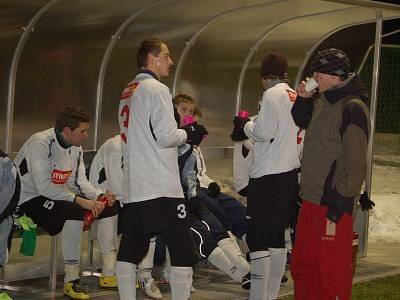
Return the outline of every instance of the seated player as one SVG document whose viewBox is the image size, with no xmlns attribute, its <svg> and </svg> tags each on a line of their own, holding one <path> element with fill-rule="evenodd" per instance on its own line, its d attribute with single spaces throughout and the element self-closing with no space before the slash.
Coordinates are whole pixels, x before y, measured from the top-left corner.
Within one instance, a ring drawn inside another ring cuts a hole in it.
<svg viewBox="0 0 400 300">
<path fill-rule="evenodd" d="M 250 267 L 237 244 L 229 235 L 226 229 L 212 213 L 206 207 L 198 195 L 197 173 L 196 168 L 197 161 L 194 152 L 198 146 L 192 146 L 188 144 L 184 144 L 178 148 L 178 161 L 181 177 L 181 181 L 185 195 L 188 200 L 190 209 L 190 223 L 192 234 L 201 256 L 228 275 L 237 282 L 242 282 L 243 288 L 248 288 Z M 176 108 L 179 115 L 177 120 L 182 126 L 185 116 L 192 116 L 195 103 L 193 99 L 189 96 L 181 93 L 173 98 L 173 103 Z"/>
<path fill-rule="evenodd" d="M 67 107 L 59 112 L 55 123 L 55 127 L 33 134 L 20 149 L 15 160 L 21 182 L 21 193 L 19 203 L 19 212 L 25 214 L 52 236 L 56 235 L 61 232 L 62 249 L 65 275 L 63 293 L 73 299 L 89 299 L 89 295 L 79 283 L 81 242 L 84 215 L 87 210 L 91 211 L 95 217 L 112 216 L 116 210 L 115 203 L 115 194 L 107 193 L 93 187 L 86 177 L 81 142 L 88 137 L 89 121 L 89 116 L 78 107 Z M 107 204 L 97 201 L 106 196 Z"/>
<path fill-rule="evenodd" d="M 11 233 L 13 222 L 12 216 L 18 203 L 20 192 L 20 180 L 15 167 L 9 157 L 5 153 L 0 150 L 0 267 L 4 266 L 7 263 L 8 259 L 9 250 L 12 238 Z"/>
<path fill-rule="evenodd" d="M 107 140 L 99 149 L 92 162 L 89 179 L 95 187 L 104 191 L 112 191 L 120 203 L 119 215 L 123 213 L 123 188 L 122 184 L 123 176 L 123 160 L 120 134 Z M 117 244 L 117 215 L 108 218 L 99 220 L 97 226 L 97 236 L 103 257 L 103 269 L 102 273 L 108 276 L 115 275 L 116 252 Z M 152 276 L 153 262 L 155 247 L 155 238 L 150 239 L 149 251 L 138 267 L 138 276 L 143 285 L 145 295 L 153 299 L 162 299 L 161 293 Z M 105 261 L 104 257 L 108 250 L 112 254 L 109 261 Z M 104 240 L 104 232 L 108 232 L 110 236 L 115 237 L 111 239 Z"/>
<path fill-rule="evenodd" d="M 247 229 L 246 220 L 246 207 L 241 202 L 225 193 L 221 193 L 219 184 L 208 176 L 206 173 L 206 164 L 200 147 L 194 147 L 193 152 L 196 158 L 197 177 L 199 184 L 199 198 L 224 226 L 226 230 L 236 236 L 237 238 L 242 239 L 245 234 Z M 197 119 L 201 117 L 201 112 L 197 105 L 194 109 L 194 118 Z"/>
</svg>

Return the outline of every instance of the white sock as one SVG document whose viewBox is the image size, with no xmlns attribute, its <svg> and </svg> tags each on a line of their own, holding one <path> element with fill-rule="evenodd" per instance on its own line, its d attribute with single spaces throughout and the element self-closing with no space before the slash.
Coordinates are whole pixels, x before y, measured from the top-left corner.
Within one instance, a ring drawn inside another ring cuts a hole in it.
<svg viewBox="0 0 400 300">
<path fill-rule="evenodd" d="M 66 220 L 61 233 L 61 244 L 63 256 L 65 267 L 65 272 L 64 283 L 69 282 L 74 280 L 79 279 L 79 271 L 81 248 L 81 239 L 82 235 L 83 221 L 71 220 Z"/>
<path fill-rule="evenodd" d="M 116 263 L 116 273 L 118 286 L 118 290 L 120 298 L 120 300 L 136 300 L 136 265 L 128 262 L 118 261 Z"/>
<path fill-rule="evenodd" d="M 102 259 L 103 263 L 102 270 L 102 275 L 109 277 L 115 275 L 115 267 L 117 252 L 117 226 L 118 216 L 114 216 L 106 218 L 100 219 L 96 221 L 96 235 L 101 253 L 102 253 Z"/>
<path fill-rule="evenodd" d="M 290 228 L 286 228 L 285 231 L 285 247 L 289 252 L 292 249 L 291 236 L 290 234 L 291 230 Z"/>
<path fill-rule="evenodd" d="M 270 256 L 270 267 L 268 287 L 268 300 L 277 299 L 279 293 L 281 281 L 283 275 L 285 270 L 286 259 L 286 255 L 287 251 L 286 248 L 269 248 Z"/>
<path fill-rule="evenodd" d="M 268 300 L 268 287 L 270 263 L 270 255 L 269 251 L 258 251 L 250 253 L 251 263 L 251 277 L 250 300 Z"/>
<path fill-rule="evenodd" d="M 164 271 L 165 278 L 168 282 L 170 280 L 171 264 L 171 260 L 168 248 L 166 246 L 166 255 Z"/>
<path fill-rule="evenodd" d="M 114 276 L 115 274 L 116 262 L 117 254 L 116 250 L 113 250 L 105 254 L 102 254 L 102 275 L 106 277 Z"/>
<path fill-rule="evenodd" d="M 145 281 L 151 278 L 152 278 L 152 273 L 154 256 L 156 243 L 156 238 L 154 237 L 150 239 L 149 248 L 147 254 L 139 264 L 138 267 L 138 277 L 140 281 Z"/>
<path fill-rule="evenodd" d="M 65 274 L 64 279 L 64 283 L 66 283 L 79 279 L 80 266 L 79 261 L 78 263 L 72 264 L 64 264 L 64 272 Z"/>
<path fill-rule="evenodd" d="M 193 277 L 192 279 L 193 273 L 193 269 L 190 267 L 181 267 L 171 266 L 170 278 L 171 296 L 172 300 L 186 300 L 190 298 L 190 290 L 192 285 Z"/>
<path fill-rule="evenodd" d="M 118 216 L 113 216 L 108 218 L 98 219 L 95 223 L 96 233 L 96 237 L 98 241 L 101 253 L 107 253 L 117 249 L 117 230 Z"/>
<path fill-rule="evenodd" d="M 218 243 L 219 248 L 221 248 L 224 253 L 228 258 L 239 270 L 241 272 L 242 278 L 250 271 L 250 266 L 246 260 L 245 259 L 239 247 L 235 241 L 231 238 L 225 238 L 227 239 L 220 240 Z"/>
<path fill-rule="evenodd" d="M 241 282 L 243 277 L 240 271 L 229 259 L 222 250 L 221 248 L 217 247 L 216 247 L 207 258 L 209 262 L 229 276 L 234 280 L 238 282 Z"/>
</svg>

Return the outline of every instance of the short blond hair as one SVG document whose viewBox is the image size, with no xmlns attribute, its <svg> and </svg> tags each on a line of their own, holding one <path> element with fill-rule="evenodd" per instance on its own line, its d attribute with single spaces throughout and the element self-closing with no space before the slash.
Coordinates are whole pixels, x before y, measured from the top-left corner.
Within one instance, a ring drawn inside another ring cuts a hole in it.
<svg viewBox="0 0 400 300">
<path fill-rule="evenodd" d="M 174 106 L 178 106 L 182 103 L 186 103 L 195 104 L 195 100 L 190 96 L 182 93 L 183 94 L 179 94 L 174 97 L 173 97 L 172 101 Z"/>
</svg>

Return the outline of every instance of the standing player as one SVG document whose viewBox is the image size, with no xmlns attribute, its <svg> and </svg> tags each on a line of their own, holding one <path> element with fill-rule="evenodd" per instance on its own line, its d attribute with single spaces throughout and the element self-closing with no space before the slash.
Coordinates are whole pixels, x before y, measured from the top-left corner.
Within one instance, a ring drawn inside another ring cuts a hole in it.
<svg viewBox="0 0 400 300">
<path fill-rule="evenodd" d="M 140 70 L 133 81 L 123 91 L 119 111 L 119 116 L 121 131 L 121 137 L 124 142 L 123 148 L 124 166 L 124 208 L 122 224 L 122 235 L 117 264 L 117 273 L 119 293 L 122 300 L 136 299 L 136 287 L 131 283 L 135 281 L 135 274 L 137 266 L 148 251 L 150 237 L 157 233 L 161 235 L 167 246 L 170 253 L 172 266 L 170 280 L 172 299 L 177 300 L 185 300 L 189 298 L 193 272 L 192 266 L 197 260 L 195 249 L 188 224 L 188 213 L 179 179 L 178 158 L 177 147 L 187 142 L 198 144 L 203 138 L 206 131 L 202 125 L 191 125 L 178 130 L 174 117 L 172 102 L 168 87 L 158 81 L 163 77 L 167 77 L 173 64 L 167 44 L 156 38 L 149 38 L 142 41 L 138 50 L 137 57 L 138 66 Z"/>
<path fill-rule="evenodd" d="M 261 81 L 265 90 L 257 117 L 253 120 L 235 117 L 234 121 L 235 125 L 232 137 L 238 141 L 250 138 L 254 141 L 254 158 L 250 174 L 250 179 L 248 189 L 248 199 L 247 214 L 249 222 L 247 241 L 250 250 L 251 266 L 251 283 L 250 300 L 276 299 L 279 291 L 281 279 L 285 269 L 286 258 L 285 239 L 285 227 L 287 226 L 292 208 L 297 199 L 297 168 L 299 164 L 297 149 L 297 134 L 298 130 L 291 116 L 291 109 L 296 98 L 296 93 L 289 86 L 287 82 L 287 59 L 279 54 L 270 54 L 265 57 L 260 68 Z"/>
<path fill-rule="evenodd" d="M 104 195 L 102 191 L 94 188 L 86 178 L 81 142 L 88 137 L 89 121 L 88 115 L 78 107 L 67 107 L 58 114 L 55 127 L 32 135 L 21 148 L 16 157 L 15 161 L 21 181 L 21 193 L 19 203 L 20 212 L 25 214 L 52 236 L 61 232 L 62 250 L 64 261 L 64 294 L 73 299 L 89 299 L 89 295 L 85 292 L 79 284 L 80 258 L 80 248 L 85 210 L 91 210 L 95 217 L 109 214 L 115 201 L 115 195 L 108 193 L 104 194 L 107 198 L 109 204 L 104 211 L 105 205 L 97 200 Z"/>
<path fill-rule="evenodd" d="M 107 140 L 98 150 L 91 164 L 89 180 L 95 187 L 104 191 L 110 191 L 114 193 L 118 201 L 122 201 L 123 193 L 123 188 L 122 184 L 123 176 L 123 160 L 121 144 L 122 140 L 120 134 Z M 107 273 L 115 275 L 116 254 L 117 240 L 117 218 L 121 218 L 123 214 L 120 214 L 98 221 L 97 228 L 97 238 L 102 252 L 103 262 L 103 274 Z M 155 247 L 155 238 L 151 238 L 149 250 L 146 256 L 141 262 L 138 267 L 138 273 L 139 281 L 143 281 L 144 292 L 147 296 L 153 299 L 162 299 L 161 293 L 152 276 L 153 263 Z M 107 249 L 112 255 L 106 256 L 110 259 L 104 259 L 107 253 Z M 104 232 L 107 232 L 107 239 L 104 238 Z M 119 211 L 122 212 L 122 207 Z"/>
</svg>

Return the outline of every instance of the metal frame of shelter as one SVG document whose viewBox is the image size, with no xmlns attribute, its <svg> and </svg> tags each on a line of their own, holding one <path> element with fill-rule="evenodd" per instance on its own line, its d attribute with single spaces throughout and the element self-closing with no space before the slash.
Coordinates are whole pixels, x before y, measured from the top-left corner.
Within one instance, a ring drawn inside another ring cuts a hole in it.
<svg viewBox="0 0 400 300">
<path fill-rule="evenodd" d="M 375 44 L 371 98 L 371 136 L 368 147 L 368 172 L 366 182 L 366 186 L 369 196 L 371 192 L 373 142 L 378 90 L 380 53 L 382 34 L 382 11 L 387 10 L 400 12 L 400 5 L 387 4 L 370 1 L 351 0 L 324 1 L 352 5 L 353 7 L 303 15 L 286 18 L 270 26 L 251 47 L 243 63 L 238 81 L 235 107 L 237 112 L 240 106 L 242 94 L 242 87 L 246 71 L 252 58 L 260 45 L 270 33 L 286 23 L 303 18 L 353 9 L 359 7 L 369 8 L 376 11 L 376 18 L 350 24 L 337 28 L 323 36 L 318 42 L 309 49 L 299 69 L 296 83 L 300 82 L 300 77 L 307 62 L 314 51 L 327 37 L 344 28 L 356 25 L 376 22 Z M 14 52 L 9 75 L 7 106 L 5 146 L 5 151 L 10 153 L 11 149 L 14 117 L 14 103 L 16 76 L 22 51 L 30 33 L 35 30 L 35 25 L 48 10 L 58 4 L 61 0 L 51 0 L 36 13 L 25 27 Z M 101 63 L 97 81 L 95 123 L 94 129 L 93 150 L 97 149 L 98 133 L 103 97 L 104 78 L 112 51 L 123 33 L 137 18 L 152 8 L 161 6 L 180 0 L 162 0 L 148 5 L 130 15 L 119 27 L 112 36 L 107 46 Z M 175 74 L 174 74 L 172 90 L 175 94 L 181 73 L 188 54 L 201 34 L 206 31 L 208 27 L 219 19 L 234 12 L 258 6 L 270 6 L 284 1 L 273 1 L 250 5 L 227 10 L 212 17 L 197 30 L 186 43 L 185 47 L 179 58 Z M 57 263 L 57 251 L 58 237 L 51 237 L 50 273 L 49 286 L 50 291 L 55 291 L 56 287 Z M 360 213 L 362 232 L 360 243 L 360 248 L 365 254 L 367 250 L 368 226 L 368 213 Z M 91 256 L 93 250 L 91 247 Z"/>
</svg>

